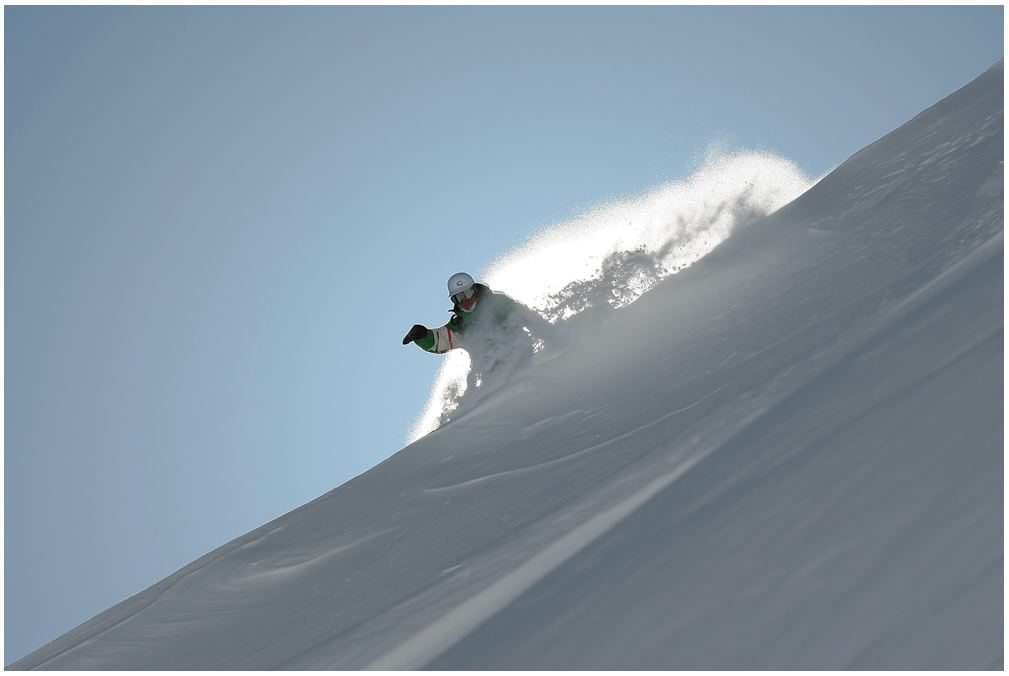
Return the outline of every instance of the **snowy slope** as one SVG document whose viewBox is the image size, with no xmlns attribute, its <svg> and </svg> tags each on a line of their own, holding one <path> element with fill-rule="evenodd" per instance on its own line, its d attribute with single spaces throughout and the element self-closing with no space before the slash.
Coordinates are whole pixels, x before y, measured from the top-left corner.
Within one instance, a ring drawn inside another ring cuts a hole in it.
<svg viewBox="0 0 1009 676">
<path fill-rule="evenodd" d="M 10 666 L 21 669 L 269 669 L 340 668 L 601 669 L 1002 668 L 1003 284 L 1003 66 L 1001 62 L 973 82 L 854 156 L 788 206 L 734 234 L 696 264 L 664 279 L 635 302 L 582 329 L 581 339 L 379 465 L 337 489 L 207 555 Z"/>
</svg>

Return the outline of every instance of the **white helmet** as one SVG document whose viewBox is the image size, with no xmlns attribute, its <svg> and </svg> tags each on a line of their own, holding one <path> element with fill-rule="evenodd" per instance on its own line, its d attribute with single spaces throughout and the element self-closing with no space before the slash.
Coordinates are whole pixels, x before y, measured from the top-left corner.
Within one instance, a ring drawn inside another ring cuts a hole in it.
<svg viewBox="0 0 1009 676">
<path fill-rule="evenodd" d="M 450 297 L 470 289 L 475 283 L 473 279 L 469 274 L 462 272 L 452 275 L 448 281 L 448 289 Z"/>
</svg>

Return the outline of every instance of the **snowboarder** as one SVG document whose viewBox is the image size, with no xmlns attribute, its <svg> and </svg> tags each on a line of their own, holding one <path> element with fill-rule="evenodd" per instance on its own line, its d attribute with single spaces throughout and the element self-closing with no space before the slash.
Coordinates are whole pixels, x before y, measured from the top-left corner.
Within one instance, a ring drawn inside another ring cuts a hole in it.
<svg viewBox="0 0 1009 676">
<path fill-rule="evenodd" d="M 425 351 L 438 354 L 461 348 L 468 352 L 472 362 L 470 382 L 486 391 L 489 379 L 495 381 L 495 386 L 506 380 L 517 370 L 532 361 L 534 350 L 534 339 L 542 340 L 552 327 L 541 315 L 503 293 L 492 291 L 486 284 L 476 283 L 468 273 L 457 273 L 448 280 L 449 297 L 453 301 L 452 316 L 445 325 L 432 329 L 416 323 L 402 340 L 404 345 L 414 342 Z"/>
</svg>

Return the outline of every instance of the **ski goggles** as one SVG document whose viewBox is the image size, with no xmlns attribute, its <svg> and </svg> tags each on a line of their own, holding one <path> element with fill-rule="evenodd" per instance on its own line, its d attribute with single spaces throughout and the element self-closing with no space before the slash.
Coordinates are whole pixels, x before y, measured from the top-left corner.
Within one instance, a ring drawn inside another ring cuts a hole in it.
<svg viewBox="0 0 1009 676">
<path fill-rule="evenodd" d="M 475 296 L 476 292 L 475 288 L 471 288 L 461 292 L 450 297 L 454 303 L 458 304 Z"/>
</svg>

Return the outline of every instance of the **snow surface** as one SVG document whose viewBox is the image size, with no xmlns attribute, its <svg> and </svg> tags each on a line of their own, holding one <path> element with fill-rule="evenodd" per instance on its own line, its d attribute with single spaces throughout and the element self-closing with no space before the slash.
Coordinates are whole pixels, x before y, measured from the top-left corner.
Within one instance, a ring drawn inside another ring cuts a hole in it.
<svg viewBox="0 0 1009 676">
<path fill-rule="evenodd" d="M 203 557 L 13 664 L 10 668 L 109 669 L 1001 669 L 1003 664 L 1003 65 L 1001 61 L 978 79 L 857 154 L 781 210 L 736 230 L 709 253 L 675 274 L 657 276 L 634 302 L 599 313 L 578 313 L 564 349 L 452 415 L 449 421 L 353 481 Z"/>
</svg>

